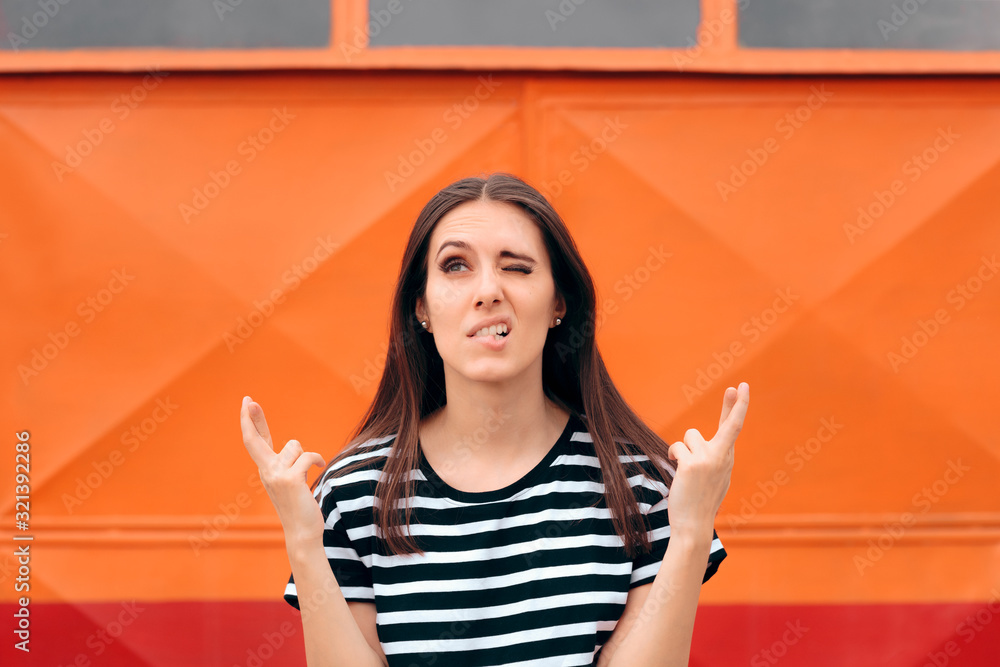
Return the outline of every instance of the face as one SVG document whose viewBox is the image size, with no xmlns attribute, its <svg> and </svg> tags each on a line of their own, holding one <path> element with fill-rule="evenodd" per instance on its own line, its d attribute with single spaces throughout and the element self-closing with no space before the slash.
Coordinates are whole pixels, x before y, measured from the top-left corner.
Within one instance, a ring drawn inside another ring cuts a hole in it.
<svg viewBox="0 0 1000 667">
<path fill-rule="evenodd" d="M 437 223 L 429 241 L 427 261 L 428 268 L 425 295 L 417 301 L 416 315 L 420 321 L 425 321 L 443 361 L 446 380 L 457 375 L 473 381 L 500 382 L 530 371 L 541 375 L 541 356 L 548 331 L 565 313 L 564 299 L 556 292 L 549 256 L 539 226 L 516 206 L 507 202 L 465 202 L 450 211 Z M 480 324 L 500 320 L 507 325 L 508 334 L 499 339 L 494 335 L 475 336 Z"/>
</svg>

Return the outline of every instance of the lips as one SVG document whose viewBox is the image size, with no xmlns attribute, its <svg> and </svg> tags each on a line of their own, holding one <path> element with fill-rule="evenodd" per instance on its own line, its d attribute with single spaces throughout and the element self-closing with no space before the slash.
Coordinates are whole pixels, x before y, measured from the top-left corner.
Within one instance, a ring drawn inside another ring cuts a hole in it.
<svg viewBox="0 0 1000 667">
<path fill-rule="evenodd" d="M 479 335 L 495 335 L 505 331 L 509 333 L 511 329 L 511 322 L 509 316 L 495 316 L 495 317 L 484 319 L 477 323 L 468 331 L 467 336 L 472 337 Z"/>
<path fill-rule="evenodd" d="M 487 334 L 485 335 L 475 335 L 468 337 L 476 344 L 481 345 L 493 351 L 500 351 L 504 349 L 506 344 L 507 335 L 492 334 L 494 335 Z"/>
<path fill-rule="evenodd" d="M 494 336 L 504 337 L 509 333 L 509 329 L 507 325 L 503 323 L 502 323 L 488 327 L 484 327 L 475 333 L 474 333 L 472 337 L 496 337 Z"/>
</svg>

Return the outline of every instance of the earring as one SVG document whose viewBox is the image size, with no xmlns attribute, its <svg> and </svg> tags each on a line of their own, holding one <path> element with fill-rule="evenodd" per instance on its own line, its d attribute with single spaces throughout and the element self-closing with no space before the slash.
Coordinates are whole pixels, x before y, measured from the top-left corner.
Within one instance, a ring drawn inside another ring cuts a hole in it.
<svg viewBox="0 0 1000 667">
<path fill-rule="evenodd" d="M 560 318 L 556 318 L 556 324 L 557 326 L 560 325 L 562 320 Z"/>
<path fill-rule="evenodd" d="M 425 330 L 427 327 L 427 322 L 425 321 L 421 321 L 421 324 Z"/>
</svg>

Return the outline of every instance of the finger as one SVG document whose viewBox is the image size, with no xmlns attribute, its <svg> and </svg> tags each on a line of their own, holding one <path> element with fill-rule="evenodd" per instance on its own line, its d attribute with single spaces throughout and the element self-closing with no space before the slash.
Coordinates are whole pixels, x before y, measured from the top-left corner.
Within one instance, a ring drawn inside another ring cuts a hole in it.
<svg viewBox="0 0 1000 667">
<path fill-rule="evenodd" d="M 690 446 L 705 443 L 705 440 L 698 429 L 691 428 L 686 431 L 683 439 L 686 444 Z"/>
<path fill-rule="evenodd" d="M 294 439 L 288 441 L 278 454 L 278 457 L 284 465 L 291 466 L 303 452 L 303 449 L 300 442 Z"/>
<path fill-rule="evenodd" d="M 720 428 L 719 433 L 723 435 L 731 446 L 742 429 L 749 402 L 749 386 L 745 381 L 739 384 L 737 400 L 730 413 Z"/>
<path fill-rule="evenodd" d="M 326 463 L 322 456 L 314 452 L 305 452 L 299 456 L 291 466 L 290 471 L 297 475 L 301 475 L 305 478 L 310 467 L 314 465 L 325 469 Z"/>
<path fill-rule="evenodd" d="M 688 455 L 691 454 L 691 448 L 684 442 L 678 441 L 669 446 L 668 451 L 668 459 L 676 461 L 680 461 Z"/>
<path fill-rule="evenodd" d="M 721 428 L 736 401 L 738 393 L 736 389 L 732 387 L 728 387 L 724 394 L 723 405 L 718 427 Z"/>
<path fill-rule="evenodd" d="M 255 463 L 261 468 L 274 454 L 269 442 L 265 441 L 260 435 L 250 417 L 249 406 L 252 401 L 249 397 L 244 397 L 240 415 L 241 419 L 241 427 L 244 444 Z"/>
<path fill-rule="evenodd" d="M 251 400 L 248 405 L 250 416 L 257 431 L 267 444 L 273 448 L 273 441 L 261 406 L 257 403 Z"/>
</svg>

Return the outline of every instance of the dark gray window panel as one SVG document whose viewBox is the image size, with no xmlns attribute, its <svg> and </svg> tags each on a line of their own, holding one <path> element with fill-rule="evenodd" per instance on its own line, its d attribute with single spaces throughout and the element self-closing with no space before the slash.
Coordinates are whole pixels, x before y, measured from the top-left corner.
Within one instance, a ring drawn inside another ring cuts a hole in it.
<svg viewBox="0 0 1000 667">
<path fill-rule="evenodd" d="M 184 49 L 215 48 L 266 48 L 325 47 L 329 46 L 331 27 L 330 0 L 0 0 L 0 48 L 7 50 L 51 50 L 89 48 L 162 47 Z"/>
<path fill-rule="evenodd" d="M 372 48 L 413 45 L 489 45 L 504 46 L 632 48 L 687 47 L 695 44 L 700 12 L 699 0 L 507 0 L 370 0 L 369 44 Z"/>
<path fill-rule="evenodd" d="M 922 49 L 952 51 L 1000 50 L 1000 0 L 738 0 L 740 18 L 739 23 L 739 44 L 746 47 L 772 48 Z"/>
</svg>

